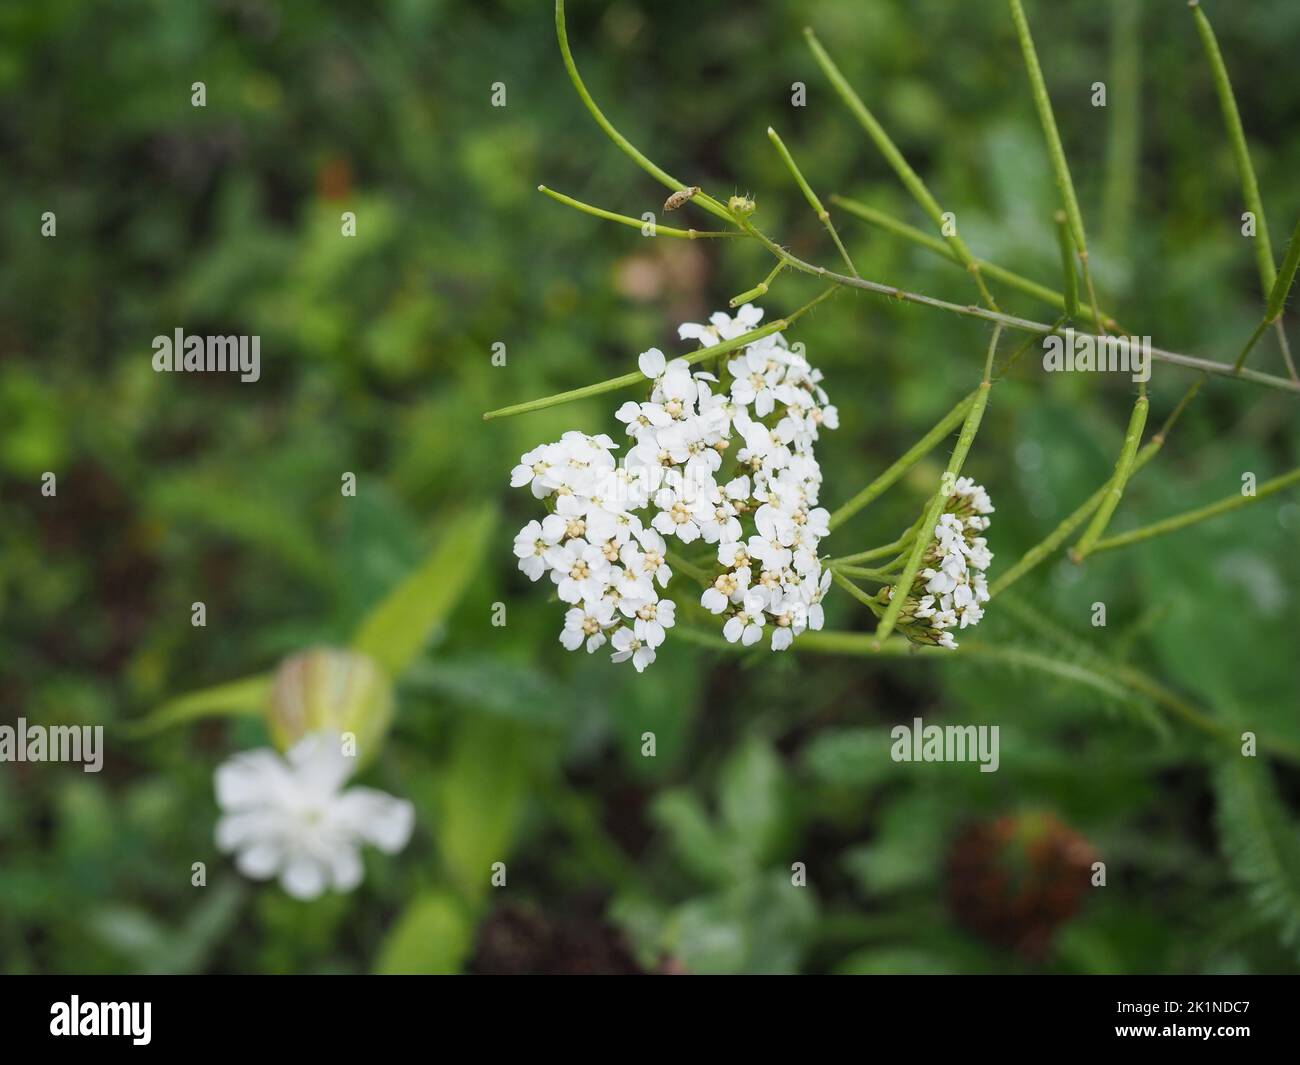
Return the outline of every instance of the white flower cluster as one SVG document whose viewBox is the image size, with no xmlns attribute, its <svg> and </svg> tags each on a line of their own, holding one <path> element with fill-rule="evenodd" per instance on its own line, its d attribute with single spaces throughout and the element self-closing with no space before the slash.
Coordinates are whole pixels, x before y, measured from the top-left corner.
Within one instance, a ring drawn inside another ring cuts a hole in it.
<svg viewBox="0 0 1300 1065">
<path fill-rule="evenodd" d="M 831 580 L 817 557 L 818 540 L 828 532 L 828 512 L 816 506 L 822 475 L 813 451 L 820 427 L 836 428 L 837 413 L 820 386 L 821 375 L 776 332 L 725 358 L 721 379 L 652 348 L 639 357 L 640 370 L 653 383 L 647 401 L 624 403 L 615 414 L 633 441 L 620 465 L 612 438 L 573 432 L 525 454 L 510 476 L 513 487 L 531 486 L 534 496 L 546 500 L 551 513 L 524 526 L 514 544 L 520 568 L 534 582 L 549 572 L 560 599 L 571 604 L 560 639 L 566 649 L 593 652 L 609 641 L 615 661 L 631 660 L 638 672 L 651 662 L 675 619 L 675 603 L 659 594 L 673 574 L 666 560 L 669 540 L 716 545 L 716 562 L 699 563 L 714 579 L 700 601 L 710 612 L 727 617 L 722 630 L 729 641 L 751 645 L 772 625 L 772 650 L 784 649 L 800 631 L 822 626 L 821 600 Z M 741 336 L 757 327 L 763 311 L 746 303 L 734 318 L 718 312 L 705 325 L 684 323 L 678 334 L 708 346 Z M 636 512 L 653 510 L 647 523 Z"/>
<path fill-rule="evenodd" d="M 956 649 L 957 644 L 950 630 L 977 624 L 984 614 L 981 604 L 989 600 L 986 571 L 993 557 L 982 534 L 991 524 L 987 515 L 995 511 L 986 490 L 967 476 L 957 479 L 936 526 L 934 538 L 922 559 L 928 564 L 915 581 L 900 616 L 900 628 L 912 641 Z"/>
</svg>

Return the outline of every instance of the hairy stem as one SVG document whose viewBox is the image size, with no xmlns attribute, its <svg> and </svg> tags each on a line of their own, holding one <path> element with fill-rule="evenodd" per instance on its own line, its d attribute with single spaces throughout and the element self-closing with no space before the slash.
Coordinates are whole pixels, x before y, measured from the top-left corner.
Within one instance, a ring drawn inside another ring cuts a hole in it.
<svg viewBox="0 0 1300 1065">
<path fill-rule="evenodd" d="M 692 229 L 679 229 L 665 226 L 609 211 L 586 203 L 558 192 L 543 185 L 539 185 L 538 190 L 556 201 L 593 216 L 635 228 L 644 231 L 649 230 L 649 235 L 687 239 L 726 238 L 749 238 L 748 234 L 736 230 L 718 231 L 703 231 Z"/>
<path fill-rule="evenodd" d="M 666 186 L 675 191 L 684 189 L 688 186 L 658 166 L 636 148 L 611 123 L 597 105 L 587 89 L 577 69 L 567 36 L 564 0 L 556 0 L 555 19 L 557 36 L 565 68 L 575 89 L 583 103 L 596 122 L 615 144 L 622 151 L 638 166 Z M 729 223 L 733 220 L 731 213 L 725 206 L 702 191 L 690 201 Z"/>
<path fill-rule="evenodd" d="M 995 331 L 988 348 L 983 376 L 962 426 L 961 432 L 938 490 L 928 505 L 925 514 L 890 601 L 875 635 L 876 642 L 883 642 L 891 633 L 906 600 L 907 595 L 920 568 L 922 558 L 933 537 L 935 527 L 947 498 L 946 493 L 960 472 L 980 425 L 991 388 L 992 363 L 1001 331 L 1000 327 Z"/>
<path fill-rule="evenodd" d="M 818 40 L 811 28 L 804 28 L 805 36 L 816 60 L 850 111 L 857 119 L 906 188 L 923 208 L 946 239 L 960 263 L 970 272 L 986 305 L 996 312 L 997 304 L 984 283 L 979 264 L 954 227 L 948 232 L 943 210 L 922 179 L 915 172 L 872 113 L 853 89 Z"/>
<path fill-rule="evenodd" d="M 1211 67 L 1211 71 L 1241 184 L 1246 209 L 1254 215 L 1256 225 L 1255 256 L 1263 293 L 1267 296 L 1274 284 L 1276 270 L 1261 197 L 1247 146 L 1243 127 L 1226 66 L 1211 24 L 1196 0 L 1189 0 L 1195 22 Z"/>
<path fill-rule="evenodd" d="M 829 527 L 832 531 L 882 494 L 904 474 L 931 451 L 961 423 L 978 394 L 977 390 L 970 393 L 956 404 L 926 435 L 851 499 L 836 510 L 829 519 Z"/>
<path fill-rule="evenodd" d="M 960 266 L 960 259 L 946 242 L 897 219 L 885 212 L 852 199 L 832 194 L 831 201 L 862 220 L 918 245 Z M 977 259 L 980 270 L 989 278 L 1016 289 L 1063 310 L 1066 306 L 1064 294 L 984 259 Z M 1103 314 L 1107 328 L 1114 331 L 1122 331 L 1114 319 Z M 1089 303 L 1081 308 L 1094 316 L 1094 308 Z"/>
<path fill-rule="evenodd" d="M 831 220 L 828 212 L 815 192 L 806 180 L 783 141 L 770 125 L 767 130 L 767 134 L 799 187 L 805 198 L 827 230 L 844 262 L 853 276 L 859 276 L 857 271 Z"/>
<path fill-rule="evenodd" d="M 1071 236 L 1083 274 L 1098 334 L 1106 334 L 1106 326 L 1097 310 L 1098 305 L 1091 274 L 1085 229 L 1075 190 L 1030 29 L 1020 0 L 1009 0 L 1012 17 L 1021 47 L 1035 105 L 1047 144 L 1049 157 L 1071 230 Z"/>
<path fill-rule="evenodd" d="M 1111 479 L 1087 529 L 1070 554 L 1072 561 L 1078 563 L 1083 561 L 1093 549 L 1108 525 L 1117 507 L 1129 478 L 1133 471 L 1134 462 L 1147 417 L 1149 402 L 1144 392 L 1136 400 L 1122 447 Z"/>
</svg>

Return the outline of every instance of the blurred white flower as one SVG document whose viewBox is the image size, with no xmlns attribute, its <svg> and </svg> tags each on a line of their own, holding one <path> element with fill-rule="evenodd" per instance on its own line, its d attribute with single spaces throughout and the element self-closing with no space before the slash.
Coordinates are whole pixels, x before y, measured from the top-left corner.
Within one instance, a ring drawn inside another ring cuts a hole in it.
<svg viewBox="0 0 1300 1065">
<path fill-rule="evenodd" d="M 284 757 L 268 747 L 240 753 L 216 769 L 215 795 L 223 813 L 216 826 L 216 843 L 223 852 L 234 853 L 237 868 L 245 875 L 261 881 L 277 877 L 284 890 L 296 899 L 313 899 L 328 890 L 348 892 L 360 885 L 364 872 L 359 846 L 368 842 L 389 855 L 400 851 L 408 842 L 414 823 L 413 804 L 372 788 L 358 787 L 342 790 L 355 767 L 355 758 L 344 753 L 340 734 L 319 731 L 303 738 Z"/>
</svg>

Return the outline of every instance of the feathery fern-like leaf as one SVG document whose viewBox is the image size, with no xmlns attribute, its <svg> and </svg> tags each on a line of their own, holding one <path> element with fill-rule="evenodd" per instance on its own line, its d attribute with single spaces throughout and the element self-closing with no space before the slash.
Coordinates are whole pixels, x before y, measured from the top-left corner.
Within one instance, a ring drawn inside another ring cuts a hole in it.
<svg viewBox="0 0 1300 1065">
<path fill-rule="evenodd" d="M 1263 915 L 1279 926 L 1283 942 L 1300 953 L 1300 826 L 1287 814 L 1266 761 L 1250 758 L 1233 758 L 1215 771 L 1215 785 L 1218 801 L 1218 824 L 1221 846 L 1234 877 L 1246 886 L 1252 901 Z"/>
</svg>

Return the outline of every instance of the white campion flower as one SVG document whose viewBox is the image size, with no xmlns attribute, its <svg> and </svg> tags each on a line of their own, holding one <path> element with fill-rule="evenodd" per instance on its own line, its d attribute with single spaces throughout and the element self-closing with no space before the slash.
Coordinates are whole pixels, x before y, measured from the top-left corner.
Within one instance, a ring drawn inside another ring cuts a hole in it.
<svg viewBox="0 0 1300 1065">
<path fill-rule="evenodd" d="M 327 890 L 347 892 L 357 887 L 365 875 L 359 847 L 366 842 L 391 855 L 401 850 L 409 840 L 415 819 L 412 803 L 364 786 L 342 789 L 355 768 L 355 758 L 345 754 L 340 734 L 319 731 L 303 738 L 283 757 L 268 747 L 238 754 L 215 770 L 215 792 L 223 814 L 216 825 L 216 842 L 221 851 L 235 854 L 236 867 L 245 875 L 261 881 L 277 877 L 284 890 L 296 899 L 314 899 Z"/>
</svg>

